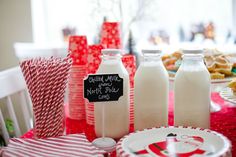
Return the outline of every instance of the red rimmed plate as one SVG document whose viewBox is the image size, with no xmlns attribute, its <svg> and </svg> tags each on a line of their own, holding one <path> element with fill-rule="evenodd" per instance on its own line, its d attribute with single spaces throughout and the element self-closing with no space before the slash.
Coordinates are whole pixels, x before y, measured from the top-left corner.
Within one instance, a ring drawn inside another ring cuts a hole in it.
<svg viewBox="0 0 236 157">
<path fill-rule="evenodd" d="M 127 157 L 132 156 L 148 157 L 159 156 L 163 157 L 168 156 L 189 157 L 194 156 L 192 157 L 205 156 L 212 156 L 216 157 L 220 156 L 225 157 L 231 157 L 231 144 L 229 140 L 223 135 L 211 130 L 198 128 L 186 127 L 162 127 L 158 128 L 146 129 L 145 130 L 132 133 L 124 137 L 118 142 L 116 150 L 117 150 L 117 156 L 123 157 L 123 156 Z"/>
</svg>

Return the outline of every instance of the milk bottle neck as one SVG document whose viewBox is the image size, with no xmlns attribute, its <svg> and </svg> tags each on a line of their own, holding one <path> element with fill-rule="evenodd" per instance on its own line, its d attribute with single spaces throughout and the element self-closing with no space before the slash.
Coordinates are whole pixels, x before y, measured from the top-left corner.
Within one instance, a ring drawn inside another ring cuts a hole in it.
<svg viewBox="0 0 236 157">
<path fill-rule="evenodd" d="M 195 68 L 205 67 L 203 60 L 203 55 L 201 54 L 187 54 L 183 56 L 183 59 L 182 64 L 185 68 L 194 67 L 192 68 L 196 67 Z"/>
<path fill-rule="evenodd" d="M 112 63 L 110 64 L 115 63 L 113 64 L 121 62 L 121 55 L 119 54 L 103 54 L 102 57 L 102 63 Z"/>
<path fill-rule="evenodd" d="M 142 64 L 157 64 L 161 62 L 161 56 L 158 54 L 145 54 L 144 53 L 143 58 Z"/>
</svg>

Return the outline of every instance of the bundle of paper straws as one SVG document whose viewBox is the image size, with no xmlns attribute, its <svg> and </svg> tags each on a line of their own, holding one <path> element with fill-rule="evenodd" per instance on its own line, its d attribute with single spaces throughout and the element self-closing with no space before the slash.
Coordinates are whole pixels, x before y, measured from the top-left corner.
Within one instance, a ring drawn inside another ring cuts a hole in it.
<svg viewBox="0 0 236 157">
<path fill-rule="evenodd" d="M 48 59 L 42 58 L 38 58 L 26 60 L 20 63 L 20 66 L 24 75 L 33 106 L 34 118 L 34 134 L 36 138 L 56 137 L 63 135 L 64 129 L 64 96 L 68 78 L 70 67 L 71 69 L 72 60 L 68 57 L 64 58 L 64 59 L 52 57 Z"/>
</svg>

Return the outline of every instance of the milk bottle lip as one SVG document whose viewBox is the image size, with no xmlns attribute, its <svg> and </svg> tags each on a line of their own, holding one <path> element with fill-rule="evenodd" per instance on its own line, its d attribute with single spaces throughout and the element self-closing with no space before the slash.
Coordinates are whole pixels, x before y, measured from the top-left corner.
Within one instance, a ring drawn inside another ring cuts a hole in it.
<svg viewBox="0 0 236 157">
<path fill-rule="evenodd" d="M 161 52 L 161 50 L 157 49 L 143 49 L 142 52 L 143 56 L 145 54 L 160 54 Z"/>
<path fill-rule="evenodd" d="M 183 59 L 188 58 L 194 59 L 203 58 L 203 54 L 184 54 L 183 57 Z"/>
<path fill-rule="evenodd" d="M 122 53 L 122 50 L 120 49 L 103 49 L 101 50 L 103 55 L 117 55 Z"/>
<path fill-rule="evenodd" d="M 184 54 L 203 54 L 203 49 L 181 49 Z"/>
</svg>

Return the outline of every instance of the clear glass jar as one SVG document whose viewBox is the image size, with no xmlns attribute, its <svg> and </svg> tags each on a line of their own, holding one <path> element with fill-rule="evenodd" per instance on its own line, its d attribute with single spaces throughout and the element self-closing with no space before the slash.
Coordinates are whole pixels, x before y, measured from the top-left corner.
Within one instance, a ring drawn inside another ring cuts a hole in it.
<svg viewBox="0 0 236 157">
<path fill-rule="evenodd" d="M 143 50 L 143 60 L 140 65 L 136 72 L 134 80 L 134 126 L 135 130 L 140 130 L 153 127 L 160 126 L 166 126 L 168 123 L 168 100 L 169 84 L 169 80 L 168 74 L 162 62 L 159 50 Z"/>
<path fill-rule="evenodd" d="M 174 125 L 179 126 L 189 126 L 205 128 L 209 128 L 210 122 L 210 75 L 203 61 L 203 54 L 185 54 L 183 57 L 182 63 L 179 69 L 176 74 L 175 78 L 174 87 Z"/>
<path fill-rule="evenodd" d="M 102 52 L 103 56 L 102 57 L 102 61 L 100 65 L 96 74 L 117 74 L 120 76 L 119 77 L 123 78 L 123 96 L 120 97 L 118 101 L 98 102 L 94 103 L 94 107 L 95 127 L 95 132 L 98 137 L 102 136 L 103 123 L 104 125 L 104 134 L 106 137 L 110 137 L 116 139 L 120 138 L 129 133 L 129 108 L 130 102 L 129 95 L 130 91 L 129 86 L 130 88 L 129 79 L 129 75 L 124 66 L 121 60 L 121 50 L 117 49 L 103 49 Z M 103 106 L 105 115 L 104 119 L 104 123 L 102 122 L 102 118 Z"/>
</svg>

